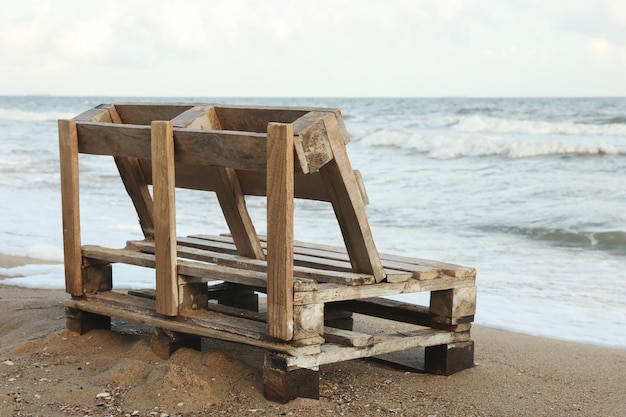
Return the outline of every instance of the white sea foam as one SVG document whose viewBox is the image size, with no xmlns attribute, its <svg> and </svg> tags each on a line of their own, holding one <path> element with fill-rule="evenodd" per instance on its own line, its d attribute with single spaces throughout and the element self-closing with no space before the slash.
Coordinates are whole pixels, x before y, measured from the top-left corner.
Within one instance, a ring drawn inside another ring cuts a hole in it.
<svg viewBox="0 0 626 417">
<path fill-rule="evenodd" d="M 523 158 L 553 155 L 619 155 L 626 154 L 626 142 L 617 140 L 613 143 L 608 139 L 601 141 L 568 137 L 560 139 L 556 137 L 540 137 L 506 138 L 492 134 L 445 135 L 437 131 L 431 131 L 416 133 L 401 131 L 384 130 L 386 131 L 376 131 L 361 138 L 361 143 L 370 146 L 389 146 L 412 150 L 427 154 L 434 159 L 452 159 L 470 156 L 502 156 L 512 158 Z"/>
<path fill-rule="evenodd" d="M 510 134 L 553 135 L 614 136 L 622 136 L 626 135 L 626 124 L 620 123 L 595 124 L 577 123 L 569 121 L 554 122 L 539 120 L 520 120 L 496 117 L 485 115 L 473 115 L 460 118 L 456 124 L 451 128 L 455 131 L 461 132 Z"/>
</svg>

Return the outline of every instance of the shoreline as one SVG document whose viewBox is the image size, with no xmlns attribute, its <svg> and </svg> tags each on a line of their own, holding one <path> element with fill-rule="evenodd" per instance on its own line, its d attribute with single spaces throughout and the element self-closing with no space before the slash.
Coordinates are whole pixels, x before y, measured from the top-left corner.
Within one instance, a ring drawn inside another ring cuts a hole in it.
<svg viewBox="0 0 626 417">
<path fill-rule="evenodd" d="M 409 416 L 621 416 L 626 402 L 626 350 L 549 339 L 473 325 L 472 332 L 476 345 L 475 367 L 447 377 L 409 372 L 372 360 L 355 360 L 321 366 L 320 400 L 297 399 L 285 405 L 268 402 L 262 395 L 262 351 L 244 346 L 210 340 L 204 340 L 202 352 L 182 348 L 165 362 L 150 352 L 151 329 L 129 323 L 115 321 L 113 331 L 95 330 L 80 336 L 66 331 L 63 301 L 69 298 L 64 290 L 34 289 L 0 284 L 0 311 L 4 312 L 0 326 L 0 415 L 61 415 L 78 416 L 133 415 L 148 416 L 152 412 L 171 416 L 234 415 L 300 415 L 321 416 L 334 415 L 363 416 L 386 415 Z M 29 262 L 23 257 L 12 262 Z M 0 267 L 5 265 L 0 255 Z"/>
</svg>

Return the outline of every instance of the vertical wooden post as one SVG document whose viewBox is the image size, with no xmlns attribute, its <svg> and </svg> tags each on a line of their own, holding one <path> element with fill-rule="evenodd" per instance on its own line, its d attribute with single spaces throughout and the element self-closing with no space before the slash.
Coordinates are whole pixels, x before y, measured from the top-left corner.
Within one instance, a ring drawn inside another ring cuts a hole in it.
<svg viewBox="0 0 626 417">
<path fill-rule="evenodd" d="M 156 311 L 162 315 L 174 316 L 178 314 L 177 250 L 176 245 L 175 183 L 174 143 L 172 123 L 168 121 L 153 121 L 151 125 L 151 148 L 154 203 L 153 209 L 155 228 L 156 292 Z"/>
<path fill-rule="evenodd" d="M 294 200 L 294 163 L 293 128 L 292 124 L 269 123 L 267 137 L 267 287 L 267 322 L 269 335 L 284 340 L 291 340 L 293 336 L 293 287 L 294 283 L 293 272 L 294 244 L 293 228 Z"/>
<path fill-rule="evenodd" d="M 74 296 L 79 296 L 83 295 L 82 260 L 80 230 L 79 188 L 78 165 L 78 136 L 75 120 L 58 120 L 60 160 L 60 172 L 62 199 L 62 212 L 64 255 L 66 292 Z"/>
</svg>

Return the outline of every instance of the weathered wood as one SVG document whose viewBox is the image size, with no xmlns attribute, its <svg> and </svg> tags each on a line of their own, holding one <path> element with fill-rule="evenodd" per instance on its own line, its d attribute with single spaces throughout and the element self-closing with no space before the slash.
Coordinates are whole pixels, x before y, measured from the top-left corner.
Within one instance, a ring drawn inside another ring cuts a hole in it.
<svg viewBox="0 0 626 417">
<path fill-rule="evenodd" d="M 287 369 L 285 362 L 279 355 L 270 354 L 266 354 L 263 370 L 263 374 L 264 396 L 269 400 L 282 403 L 286 403 L 298 397 L 304 398 L 319 399 L 319 370 L 297 368 L 293 369 Z"/>
<path fill-rule="evenodd" d="M 464 369 L 470 368 L 474 366 L 474 341 L 466 341 L 425 347 L 425 372 L 442 375 L 451 375 Z"/>
<path fill-rule="evenodd" d="M 84 334 L 91 330 L 98 329 L 110 329 L 111 325 L 111 318 L 106 315 L 102 315 L 80 310 L 76 308 L 66 306 L 65 310 L 66 320 L 66 327 L 67 329 L 80 335 Z"/>
<path fill-rule="evenodd" d="M 221 209 L 231 233 L 236 247 L 238 255 L 250 258 L 265 260 L 265 254 L 261 245 L 255 229 L 247 209 L 244 196 L 237 174 L 234 169 L 230 168 L 218 167 L 213 166 L 208 168 L 208 173 L 212 177 L 215 190 Z"/>
<path fill-rule="evenodd" d="M 62 216 L 63 232 L 65 279 L 66 291 L 74 296 L 79 296 L 84 293 L 81 267 L 82 263 L 81 254 L 80 220 L 79 187 L 78 140 L 76 122 L 72 120 L 59 120 L 58 125 L 59 135 L 60 171 L 62 202 Z"/>
<path fill-rule="evenodd" d="M 201 338 L 197 336 L 167 330 L 159 328 L 155 328 L 151 341 L 151 348 L 152 352 L 165 361 L 177 350 L 182 347 L 186 347 L 201 351 Z"/>
<path fill-rule="evenodd" d="M 374 277 L 368 274 L 353 272 L 347 257 L 343 261 L 338 261 L 321 256 L 317 257 L 300 254 L 301 250 L 294 248 L 294 277 L 313 279 L 319 282 L 326 282 L 347 285 L 366 285 L 375 283 Z M 243 267 L 261 271 L 266 271 L 266 263 L 233 256 L 235 252 L 235 247 L 230 238 L 221 238 L 216 236 L 200 235 L 194 237 L 178 238 L 179 248 L 179 256 L 199 260 L 221 264 Z M 389 274 L 401 278 L 397 282 L 404 282 L 417 274 L 413 272 L 408 272 L 389 270 Z M 127 244 L 146 252 L 152 251 L 150 242 L 136 241 L 129 241 Z M 266 248 L 266 243 L 262 241 L 262 246 Z M 198 250 L 187 249 L 187 247 L 196 249 Z"/>
<path fill-rule="evenodd" d="M 101 105 L 94 108 L 90 109 L 73 118 L 77 122 L 81 121 L 100 122 L 109 123 L 113 123 L 110 116 L 109 109 L 113 105 Z"/>
<path fill-rule="evenodd" d="M 330 145 L 333 152 L 334 159 L 322 167 L 320 171 L 342 232 L 345 244 L 355 271 L 372 274 L 378 283 L 385 278 L 385 273 L 373 240 L 361 195 L 345 149 L 345 145 L 335 118 L 325 118 L 325 123 Z"/>
<path fill-rule="evenodd" d="M 88 295 L 82 299 L 73 299 L 65 302 L 65 306 L 82 311 L 119 319 L 178 332 L 250 345 L 276 352 L 281 352 L 294 356 L 316 354 L 320 352 L 319 346 L 308 346 L 296 347 L 288 343 L 278 341 L 267 337 L 267 332 L 264 324 L 240 318 L 225 316 L 221 314 L 204 310 L 185 310 L 189 313 L 193 313 L 193 316 L 164 317 L 157 314 L 155 310 L 155 304 L 153 300 L 112 292 Z"/>
<path fill-rule="evenodd" d="M 206 283 L 197 283 L 195 284 L 179 285 L 178 292 L 179 298 L 178 302 L 179 310 L 188 309 L 194 309 L 207 308 L 208 300 L 208 292 Z"/>
<path fill-rule="evenodd" d="M 145 237 L 154 237 L 153 201 L 146 181 L 138 159 L 134 158 L 114 157 L 115 162 L 119 173 L 126 190 L 133 203 L 139 219 L 140 226 Z"/>
<path fill-rule="evenodd" d="M 177 147 L 175 158 L 177 163 L 192 165 L 214 165 L 247 170 L 264 171 L 266 166 L 266 134 L 225 131 L 211 131 L 195 129 L 173 129 Z M 79 152 L 88 154 L 118 156 L 145 159 L 151 159 L 150 137 L 151 133 L 150 126 L 128 125 L 118 125 L 106 123 L 80 122 L 77 126 L 79 141 Z"/>
<path fill-rule="evenodd" d="M 401 283 L 381 283 L 369 285 L 355 286 L 342 286 L 335 284 L 318 284 L 317 289 L 313 291 L 294 292 L 294 305 L 329 302 L 394 295 L 418 292 L 446 290 L 447 289 L 473 287 L 475 282 L 467 280 L 459 280 L 453 277 L 442 276 L 442 277 L 432 280 L 421 281 L 412 279 Z"/>
<path fill-rule="evenodd" d="M 239 106 L 227 106 L 219 105 L 214 108 L 220 124 L 220 128 L 224 130 L 263 133 L 267 132 L 268 124 L 272 122 L 288 124 L 293 122 L 297 119 L 310 111 L 312 109 L 298 108 L 291 108 L 269 107 L 258 106 L 253 108 L 247 108 Z"/>
<path fill-rule="evenodd" d="M 432 291 L 430 295 L 430 305 L 429 309 L 432 314 L 446 318 L 453 319 L 461 318 L 469 316 L 474 317 L 476 310 L 476 304 L 477 290 L 475 286 L 447 289 L 439 291 Z"/>
<path fill-rule="evenodd" d="M 167 121 L 171 120 L 193 107 L 193 105 L 187 104 L 163 103 L 119 103 L 114 105 L 117 112 L 120 116 L 124 124 L 145 125 L 150 126 L 152 121 L 158 121 L 160 120 Z"/>
<path fill-rule="evenodd" d="M 354 347 L 328 343 L 321 346 L 321 353 L 312 355 L 285 357 L 288 367 L 313 368 L 326 364 L 367 357 L 375 356 L 387 353 L 410 349 L 469 341 L 470 337 L 469 332 L 452 332 L 434 329 L 418 329 L 420 330 L 373 336 L 373 343 L 365 346 Z"/>
<path fill-rule="evenodd" d="M 353 331 L 330 327 L 324 327 L 324 339 L 329 343 L 357 347 L 363 347 L 371 345 L 375 342 L 374 336 L 367 334 Z"/>
<path fill-rule="evenodd" d="M 112 288 L 112 268 L 110 263 L 101 263 L 99 264 L 83 265 L 82 270 L 84 290 L 84 293 L 88 294 L 103 291 L 110 291 Z"/>
<path fill-rule="evenodd" d="M 178 115 L 171 120 L 174 128 L 186 128 L 210 130 L 219 128 L 214 126 L 210 117 L 209 114 L 212 108 L 211 106 L 201 105 L 203 106 L 195 106 Z"/>
<path fill-rule="evenodd" d="M 357 313 L 390 320 L 445 330 L 455 331 L 460 330 L 464 331 L 469 329 L 469 324 L 452 324 L 451 320 L 442 320 L 433 316 L 428 307 L 406 303 L 400 301 L 384 298 L 366 298 L 333 303 L 333 306 L 351 311 Z"/>
<path fill-rule="evenodd" d="M 154 196 L 155 244 L 157 312 L 164 315 L 173 316 L 178 313 L 178 290 L 177 267 L 176 236 L 175 189 L 174 142 L 171 122 L 154 121 L 151 126 L 152 132 L 152 163 L 154 184 L 153 189 Z"/>
<path fill-rule="evenodd" d="M 293 268 L 293 247 L 294 197 L 293 174 L 294 161 L 293 140 L 293 126 L 288 124 L 270 123 L 267 128 L 268 133 L 267 148 L 267 229 L 268 233 L 267 256 L 267 274 L 268 278 L 267 291 L 268 335 L 284 340 L 291 340 L 294 334 L 293 323 L 293 287 L 294 283 Z"/>
<path fill-rule="evenodd" d="M 324 333 L 324 304 L 312 304 L 308 305 L 295 306 L 294 311 L 293 340 L 299 344 L 319 344 L 324 342 L 322 336 Z"/>
</svg>

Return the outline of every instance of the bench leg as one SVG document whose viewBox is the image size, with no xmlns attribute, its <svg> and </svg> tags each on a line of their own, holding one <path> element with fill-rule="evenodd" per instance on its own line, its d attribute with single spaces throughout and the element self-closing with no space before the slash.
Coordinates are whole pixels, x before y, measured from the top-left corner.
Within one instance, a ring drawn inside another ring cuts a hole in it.
<svg viewBox="0 0 626 417">
<path fill-rule="evenodd" d="M 263 370 L 264 396 L 269 400 L 282 403 L 286 403 L 298 397 L 304 398 L 319 399 L 319 371 L 315 370 L 302 368 L 288 369 L 286 362 L 278 355 L 271 353 L 266 354 Z"/>
<path fill-rule="evenodd" d="M 474 341 L 466 341 L 428 347 L 425 348 L 425 372 L 441 375 L 451 375 L 460 371 L 474 366 Z"/>
<path fill-rule="evenodd" d="M 75 332 L 81 335 L 93 329 L 110 329 L 111 325 L 111 318 L 107 316 L 87 312 L 71 307 L 65 307 L 66 321 L 66 326 L 68 330 Z"/>
<path fill-rule="evenodd" d="M 182 347 L 188 347 L 197 350 L 201 350 L 201 337 L 177 332 L 170 331 L 159 328 L 155 328 L 153 336 L 151 340 L 151 350 L 162 359 L 167 359 L 177 350 Z"/>
</svg>

